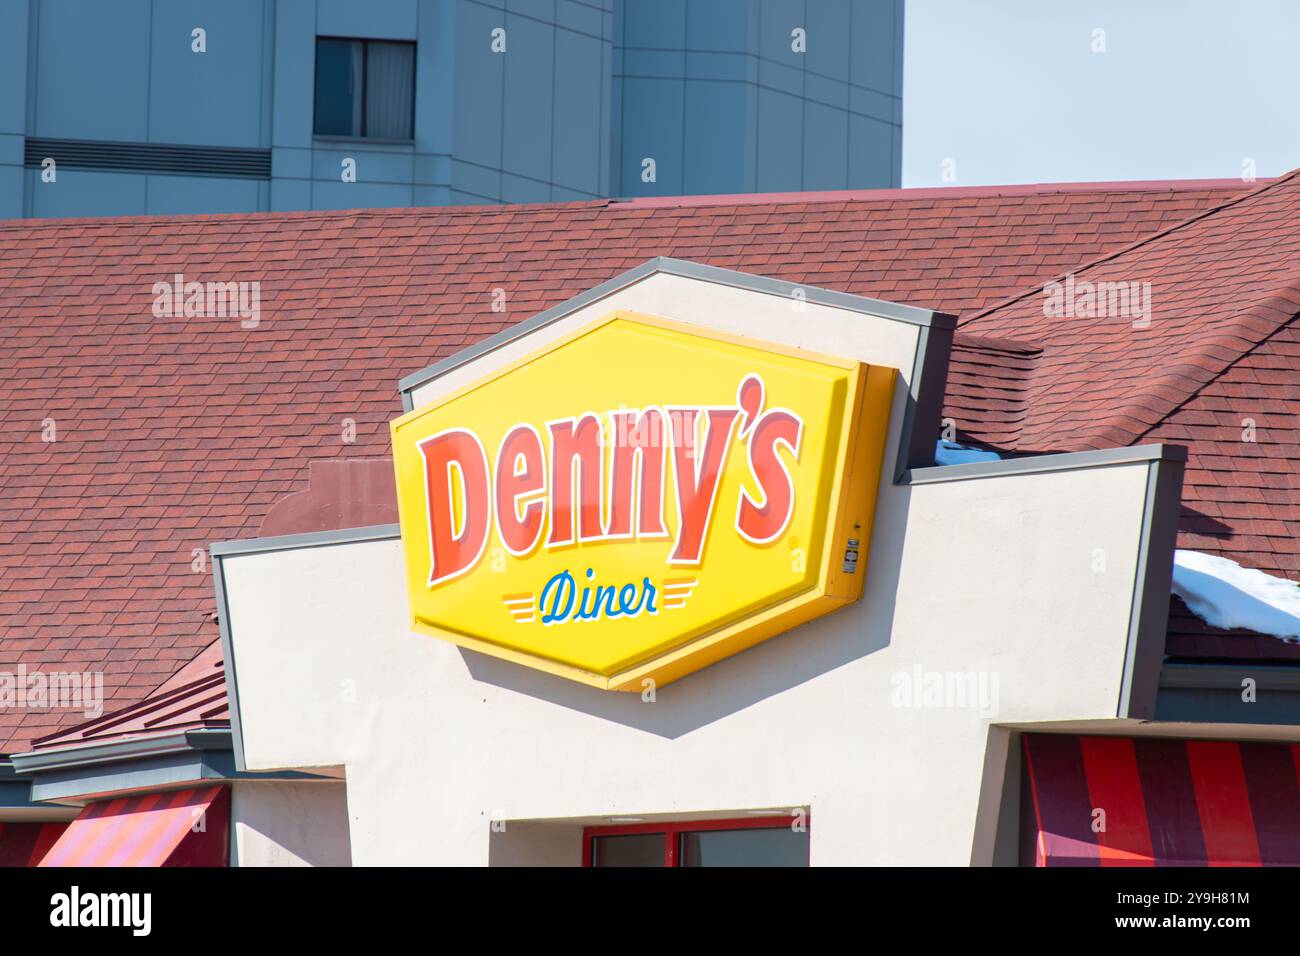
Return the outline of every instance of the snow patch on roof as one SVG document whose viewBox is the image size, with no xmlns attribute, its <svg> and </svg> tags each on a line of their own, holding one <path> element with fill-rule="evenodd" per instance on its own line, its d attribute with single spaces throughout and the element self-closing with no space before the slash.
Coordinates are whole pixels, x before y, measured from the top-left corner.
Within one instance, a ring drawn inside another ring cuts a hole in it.
<svg viewBox="0 0 1300 956">
<path fill-rule="evenodd" d="M 1175 554 L 1172 589 L 1198 617 L 1213 626 L 1225 629 L 1243 628 L 1289 640 L 1300 639 L 1300 584 L 1253 569 L 1245 568 L 1230 559 L 1189 550 L 1177 550 Z"/>
</svg>

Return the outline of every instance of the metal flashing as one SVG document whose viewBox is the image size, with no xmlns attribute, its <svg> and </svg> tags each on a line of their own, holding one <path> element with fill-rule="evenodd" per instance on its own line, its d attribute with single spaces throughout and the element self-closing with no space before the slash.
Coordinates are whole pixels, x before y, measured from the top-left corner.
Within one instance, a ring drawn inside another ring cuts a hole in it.
<svg viewBox="0 0 1300 956">
<path fill-rule="evenodd" d="M 251 773 L 238 771 L 234 766 L 231 751 L 202 750 L 194 749 L 125 762 L 47 772 L 36 776 L 31 783 L 31 795 L 45 807 L 55 802 L 80 803 L 110 795 L 117 797 L 137 792 L 149 792 L 204 783 L 241 781 L 250 782 L 339 782 L 335 778 L 297 770 Z"/>
<path fill-rule="evenodd" d="M 1293 663 L 1257 663 L 1253 662 L 1223 663 L 1196 663 L 1184 661 L 1164 661 L 1159 682 L 1162 688 L 1223 690 L 1241 691 L 1241 680 L 1248 677 L 1256 681 L 1257 687 L 1291 693 L 1300 692 L 1300 666 Z"/>
<path fill-rule="evenodd" d="M 218 550 L 221 545 L 213 545 L 210 549 L 212 556 L 213 580 L 219 631 L 223 657 L 224 672 L 231 726 L 232 746 L 236 769 L 241 770 L 245 769 L 242 735 L 241 712 L 239 702 L 238 683 L 230 625 L 229 602 L 222 569 L 223 558 Z"/>
<path fill-rule="evenodd" d="M 659 273 L 787 298 L 800 294 L 809 302 L 914 325 L 919 330 L 893 479 L 898 482 L 908 469 L 934 465 L 934 443 L 938 436 L 950 351 L 957 318 L 950 314 L 668 257 L 658 257 L 647 261 L 569 299 L 399 380 L 398 387 L 404 413 L 414 409 L 413 391 L 444 374 L 550 324 L 583 307 Z"/>
<path fill-rule="evenodd" d="M 912 373 L 908 385 L 908 393 L 904 409 L 893 479 L 895 484 L 900 483 L 909 470 L 935 466 L 935 448 L 942 431 L 942 411 L 954 331 L 954 327 L 945 323 L 928 325 L 919 330 Z"/>
<path fill-rule="evenodd" d="M 154 737 L 95 742 L 17 755 L 12 762 L 0 763 L 0 808 L 44 808 L 58 801 L 86 799 L 109 793 L 155 790 L 203 781 L 336 780 L 331 776 L 299 770 L 248 773 L 238 768 L 232 751 L 233 731 L 204 729 L 177 732 Z"/>
<path fill-rule="evenodd" d="M 920 485 L 977 478 L 1071 470 L 1144 461 L 1165 461 L 1181 464 L 1187 460 L 1187 450 L 1183 445 L 1153 444 L 1077 452 L 1053 453 L 998 460 L 911 469 L 902 476 L 898 483 L 908 485 Z"/>
<path fill-rule="evenodd" d="M 1121 718 L 1154 719 L 1165 647 L 1174 555 L 1180 509 L 1186 449 L 1176 445 L 1182 456 L 1153 458 L 1149 464 L 1130 617 L 1130 626 L 1116 715 Z"/>
<path fill-rule="evenodd" d="M 86 742 L 64 747 L 33 751 L 13 756 L 14 767 L 19 773 L 28 774 L 115 762 L 179 751 L 229 748 L 231 732 L 222 730 L 180 731 L 157 736 Z"/>
<path fill-rule="evenodd" d="M 295 550 L 311 547 L 372 540 L 382 540 L 401 537 L 399 524 L 386 524 L 356 528 L 334 529 L 268 537 L 244 539 L 215 543 L 210 546 L 210 553 L 215 558 L 283 550 Z"/>
<path fill-rule="evenodd" d="M 658 273 L 705 281 L 734 288 L 787 297 L 800 293 L 810 302 L 881 317 L 922 327 L 935 327 L 952 331 L 956 325 L 956 317 L 950 314 L 722 268 L 669 257 L 659 257 L 649 260 L 567 300 L 476 343 L 420 370 L 403 377 L 398 384 L 399 391 L 406 394 L 448 372 L 549 324 L 577 310 Z"/>
</svg>

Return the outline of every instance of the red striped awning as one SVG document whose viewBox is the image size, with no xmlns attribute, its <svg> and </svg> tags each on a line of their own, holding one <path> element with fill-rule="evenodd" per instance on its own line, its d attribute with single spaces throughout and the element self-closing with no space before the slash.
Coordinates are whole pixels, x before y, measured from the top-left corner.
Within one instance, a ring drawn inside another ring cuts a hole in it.
<svg viewBox="0 0 1300 956">
<path fill-rule="evenodd" d="M 224 865 L 228 830 L 228 800 L 226 787 L 215 786 L 118 798 L 87 805 L 40 862 L 39 866 L 113 866 Z"/>
<path fill-rule="evenodd" d="M 70 824 L 66 822 L 0 822 L 0 867 L 35 867 Z"/>
<path fill-rule="evenodd" d="M 1023 738 L 1025 759 L 1022 842 L 1023 862 L 1039 866 L 1249 866 L 1300 864 L 1300 746 L 1246 742 L 1026 734 Z"/>
</svg>

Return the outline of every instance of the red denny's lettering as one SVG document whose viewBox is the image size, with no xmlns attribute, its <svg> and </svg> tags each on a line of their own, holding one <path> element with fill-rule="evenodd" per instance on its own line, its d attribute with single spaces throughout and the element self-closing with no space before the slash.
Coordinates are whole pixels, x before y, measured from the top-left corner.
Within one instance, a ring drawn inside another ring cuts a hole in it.
<svg viewBox="0 0 1300 956">
<path fill-rule="evenodd" d="M 547 550 L 588 542 L 661 538 L 671 541 L 667 564 L 697 566 L 717 508 L 720 482 L 734 449 L 741 446 L 756 495 L 742 487 L 732 505 L 735 531 L 752 544 L 768 544 L 784 532 L 794 511 L 794 483 L 781 449 L 797 462 L 803 431 L 803 419 L 789 408 L 764 409 L 765 387 L 761 377 L 751 373 L 740 382 L 734 406 L 650 406 L 548 421 L 542 429 L 523 422 L 508 429 L 491 457 L 474 429 L 445 429 L 417 443 L 424 465 L 431 565 L 429 587 L 468 573 L 483 558 L 493 524 L 503 546 L 514 556 L 524 556 L 542 544 Z M 674 483 L 675 521 L 665 520 L 666 482 Z"/>
</svg>

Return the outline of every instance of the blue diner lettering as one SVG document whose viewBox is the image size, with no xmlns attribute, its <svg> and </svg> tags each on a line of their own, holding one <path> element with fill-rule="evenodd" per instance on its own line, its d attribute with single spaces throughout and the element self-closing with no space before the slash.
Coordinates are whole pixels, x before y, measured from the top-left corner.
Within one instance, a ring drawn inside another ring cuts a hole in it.
<svg viewBox="0 0 1300 956">
<path fill-rule="evenodd" d="M 656 614 L 655 598 L 656 590 L 648 577 L 644 577 L 639 590 L 635 582 L 621 585 L 587 585 L 582 587 L 580 596 L 573 574 L 567 569 L 552 576 L 543 587 L 538 604 L 543 625 L 576 621 L 635 617 L 642 613 Z M 590 583 L 594 578 L 594 569 L 587 568 L 585 576 Z"/>
</svg>

